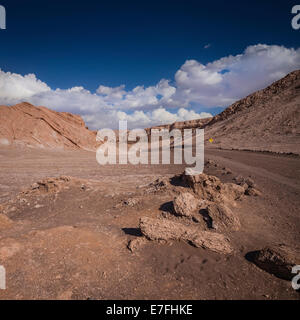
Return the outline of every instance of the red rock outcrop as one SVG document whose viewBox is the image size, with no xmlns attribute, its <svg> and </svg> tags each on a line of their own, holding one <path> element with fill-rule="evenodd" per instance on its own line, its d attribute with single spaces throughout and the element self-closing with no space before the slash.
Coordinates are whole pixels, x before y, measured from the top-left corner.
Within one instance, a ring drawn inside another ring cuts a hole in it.
<svg viewBox="0 0 300 320">
<path fill-rule="evenodd" d="M 87 128 L 82 118 L 78 115 L 74 115 L 70 113 L 53 111 L 44 107 L 36 107 L 28 103 L 21 103 L 14 106 L 0 106 L 0 145 L 27 146 L 32 147 L 58 149 L 74 149 L 95 150 L 96 146 L 96 134 Z"/>
</svg>

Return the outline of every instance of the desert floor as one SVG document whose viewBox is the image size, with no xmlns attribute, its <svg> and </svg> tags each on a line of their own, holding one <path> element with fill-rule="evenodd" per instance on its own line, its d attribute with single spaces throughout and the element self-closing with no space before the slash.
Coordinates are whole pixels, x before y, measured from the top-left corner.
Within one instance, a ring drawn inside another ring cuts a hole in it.
<svg viewBox="0 0 300 320">
<path fill-rule="evenodd" d="M 205 157 L 214 161 L 215 165 L 206 166 L 205 172 L 216 176 L 225 182 L 230 182 L 238 175 L 251 176 L 261 193 L 258 197 L 244 197 L 233 210 L 241 222 L 240 230 L 230 233 L 231 243 L 235 249 L 232 255 L 224 255 L 181 242 L 158 243 L 150 241 L 141 249 L 131 252 L 127 247 L 128 241 L 140 236 L 139 221 L 141 216 L 159 217 L 174 198 L 172 188 L 176 188 L 176 183 L 165 190 L 149 191 L 148 185 L 159 177 L 171 177 L 182 172 L 185 167 L 177 165 L 132 166 L 128 165 L 101 166 L 96 162 L 95 153 L 79 151 L 50 151 L 31 149 L 17 149 L 1 147 L 0 152 L 0 204 L 10 220 L 0 223 L 0 265 L 5 266 L 7 275 L 7 290 L 0 290 L 0 299 L 299 299 L 299 293 L 293 290 L 289 281 L 282 280 L 258 268 L 245 257 L 248 252 L 270 245 L 283 243 L 292 247 L 300 244 L 300 161 L 298 157 L 249 152 L 207 149 Z M 57 177 L 61 175 L 75 177 L 57 190 L 40 192 L 30 186 L 45 177 Z M 229 168 L 233 173 L 224 174 L 224 167 Z"/>
</svg>

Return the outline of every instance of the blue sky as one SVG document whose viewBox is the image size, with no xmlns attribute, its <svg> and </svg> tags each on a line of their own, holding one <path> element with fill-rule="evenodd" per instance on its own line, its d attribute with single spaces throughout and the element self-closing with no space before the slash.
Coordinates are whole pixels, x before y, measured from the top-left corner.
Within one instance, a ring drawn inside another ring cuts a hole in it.
<svg viewBox="0 0 300 320">
<path fill-rule="evenodd" d="M 0 78 L 0 104 L 10 104 L 23 100 L 45 105 L 56 110 L 80 113 L 92 127 L 102 126 L 101 113 L 105 112 L 118 119 L 129 117 L 134 125 L 146 126 L 160 121 L 168 121 L 168 113 L 177 114 L 177 118 L 170 116 L 170 121 L 196 117 L 202 112 L 214 114 L 235 100 L 270 83 L 290 71 L 299 68 L 299 46 L 300 32 L 291 28 L 291 9 L 295 3 L 288 1 L 163 1 L 59 1 L 55 0 L 33 1 L 0 0 L 7 12 L 7 30 L 0 30 L 0 68 L 2 72 L 2 87 Z M 264 50 L 264 58 L 258 63 L 267 65 L 265 72 L 270 74 L 262 79 L 262 70 L 255 70 L 255 57 L 259 57 Z M 239 77 L 245 76 L 250 71 L 250 82 L 241 83 L 244 87 L 238 88 Z M 203 92 L 220 95 L 220 99 L 203 98 Z M 222 68 L 217 67 L 225 57 L 236 57 L 234 62 L 228 60 Z M 24 84 L 16 75 L 23 77 L 32 73 L 36 78 L 24 78 Z M 146 93 L 140 89 L 133 91 L 135 87 L 149 89 Z M 21 92 L 13 97 L 14 87 Z M 224 94 L 227 86 L 232 95 Z M 96 95 L 106 98 L 98 101 Z M 103 122 L 115 125 L 113 120 Z M 134 118 L 130 118 L 135 112 L 139 112 Z M 207 64 L 216 62 L 212 68 Z M 238 55 L 243 55 L 241 64 Z M 187 60 L 196 62 L 187 65 Z M 256 45 L 268 45 L 263 48 Z M 161 79 L 169 80 L 168 84 Z M 158 103 L 161 97 L 165 99 Z M 184 109 L 179 115 L 180 108 Z"/>
</svg>

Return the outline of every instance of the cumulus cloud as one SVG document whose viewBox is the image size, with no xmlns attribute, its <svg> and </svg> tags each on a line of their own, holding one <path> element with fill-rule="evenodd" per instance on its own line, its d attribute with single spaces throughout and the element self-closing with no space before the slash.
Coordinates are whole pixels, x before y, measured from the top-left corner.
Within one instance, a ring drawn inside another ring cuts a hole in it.
<svg viewBox="0 0 300 320">
<path fill-rule="evenodd" d="M 110 97 L 112 99 L 122 99 L 126 92 L 124 89 L 126 85 L 122 85 L 118 87 L 109 87 L 101 85 L 100 85 L 96 91 L 97 93 L 106 97 Z"/>
<path fill-rule="evenodd" d="M 34 74 L 30 74 L 23 76 L 15 73 L 7 72 L 3 72 L 0 68 L 0 103 L 5 104 L 10 104 L 18 101 L 24 99 L 29 98 L 39 93 L 43 93 L 51 90 L 47 85 L 47 84 L 37 79 Z"/>
<path fill-rule="evenodd" d="M 172 113 L 168 111 L 164 108 L 159 108 L 149 112 L 145 113 L 142 111 L 136 111 L 131 115 L 123 114 L 123 118 L 119 117 L 120 120 L 126 120 L 130 122 L 135 122 L 137 123 L 144 120 L 145 122 L 155 124 L 153 123 L 160 124 L 168 124 L 172 123 L 176 121 L 181 121 L 197 119 L 210 117 L 212 114 L 203 112 L 197 114 L 195 111 L 182 108 L 179 109 L 176 113 Z"/>
<path fill-rule="evenodd" d="M 125 85 L 114 87 L 100 85 L 95 92 L 91 92 L 80 85 L 66 90 L 59 89 L 52 89 L 33 74 L 23 76 L 15 73 L 0 71 L 0 104 L 11 105 L 23 101 L 27 101 L 37 105 L 42 105 L 58 111 L 68 111 L 82 115 L 88 126 L 94 129 L 105 127 L 117 128 L 119 120 L 128 120 L 130 127 L 144 127 L 177 121 L 190 120 L 210 116 L 210 113 L 197 113 L 191 106 L 208 107 L 225 107 L 237 100 L 259 89 L 263 88 L 294 70 L 300 68 L 300 49 L 286 48 L 282 46 L 260 44 L 247 47 L 243 53 L 233 56 L 228 56 L 212 62 L 205 64 L 195 60 L 187 60 L 176 73 L 173 81 L 162 79 L 156 85 L 145 87 L 141 85 L 127 91 Z"/>
<path fill-rule="evenodd" d="M 250 46 L 241 54 L 234 56 L 228 56 L 204 65 L 195 60 L 188 60 L 184 64 L 176 73 L 175 77 L 177 88 L 177 94 L 176 99 L 184 102 L 189 101 L 197 102 L 202 105 L 207 106 L 227 106 L 237 100 L 255 91 L 263 88 L 294 70 L 300 68 L 300 49 L 289 49 L 282 46 L 257 44 L 259 45 Z"/>
<path fill-rule="evenodd" d="M 117 87 L 108 87 L 100 85 L 96 92 L 101 96 L 102 100 L 108 105 L 114 106 L 117 105 L 121 109 L 132 109 L 136 108 L 141 109 L 149 109 L 157 107 L 162 104 L 166 106 L 172 103 L 171 97 L 175 94 L 176 88 L 170 85 L 168 80 L 162 79 L 157 85 L 148 87 L 140 86 L 135 87 L 132 91 L 125 91 L 125 87 L 124 85 Z"/>
<path fill-rule="evenodd" d="M 153 126 L 161 124 L 170 124 L 176 121 L 183 121 L 204 118 L 213 116 L 209 113 L 203 112 L 198 113 L 193 110 L 189 110 L 184 108 L 180 108 L 176 113 L 172 113 L 161 107 L 147 112 L 137 110 L 131 113 L 127 113 L 123 111 L 110 110 L 110 112 L 105 114 L 91 115 L 83 115 L 84 120 L 89 123 L 95 128 L 108 128 L 115 127 L 119 120 L 126 120 L 129 128 L 141 128 Z"/>
</svg>

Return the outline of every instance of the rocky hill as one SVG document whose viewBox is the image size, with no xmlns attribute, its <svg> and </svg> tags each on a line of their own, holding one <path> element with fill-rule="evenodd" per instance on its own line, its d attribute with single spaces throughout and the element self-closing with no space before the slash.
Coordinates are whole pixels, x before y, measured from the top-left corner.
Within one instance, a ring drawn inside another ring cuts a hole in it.
<svg viewBox="0 0 300 320">
<path fill-rule="evenodd" d="M 296 70 L 262 90 L 256 92 L 236 102 L 217 115 L 212 118 L 192 120 L 154 127 L 153 128 L 179 129 L 192 128 L 205 128 L 205 137 L 207 142 L 210 138 L 214 139 L 206 145 L 219 148 L 260 151 L 269 151 L 279 153 L 291 153 L 300 154 L 300 70 Z M 59 149 L 73 149 L 96 150 L 96 132 L 88 130 L 81 116 L 63 112 L 56 112 L 43 107 L 36 107 L 28 103 L 22 103 L 9 107 L 0 105 L 0 145 L 9 145 Z M 150 134 L 151 127 L 145 130 Z"/>
<path fill-rule="evenodd" d="M 299 95 L 300 83 L 299 81 L 300 77 L 300 70 L 295 70 L 297 71 L 292 72 L 283 78 L 275 82 L 266 88 L 249 95 L 247 97 L 240 100 L 236 102 L 227 108 L 222 112 L 214 117 L 210 123 L 210 125 L 216 122 L 224 120 L 237 113 L 244 110 L 256 105 L 260 104 L 261 105 L 267 103 L 273 96 L 282 95 L 288 98 L 295 94 L 295 92 L 297 96 L 297 89 Z"/>
<path fill-rule="evenodd" d="M 213 145 L 223 148 L 238 149 L 246 149 L 258 151 L 269 151 L 279 153 L 295 153 L 300 154 L 300 69 L 289 74 L 285 77 L 262 90 L 256 92 L 243 99 L 236 102 L 230 106 L 221 113 L 215 116 L 205 127 L 206 139 L 213 138 L 214 140 Z"/>
<path fill-rule="evenodd" d="M 10 107 L 4 106 L 0 106 L 0 145 L 24 146 L 33 147 L 57 149 L 74 149 L 95 150 L 96 146 L 96 134 L 88 129 L 80 116 L 64 112 L 56 112 L 43 107 L 36 107 L 28 103 L 22 103 Z"/>
<path fill-rule="evenodd" d="M 232 149 L 258 151 L 266 151 L 278 153 L 289 153 L 300 154 L 300 70 L 296 70 L 262 90 L 256 92 L 236 102 L 217 115 L 212 118 L 194 120 L 182 122 L 176 122 L 170 125 L 155 127 L 156 128 L 164 127 L 169 129 L 204 128 L 207 147 L 214 147 L 226 149 Z M 212 138 L 214 140 L 210 143 L 207 141 Z"/>
</svg>

